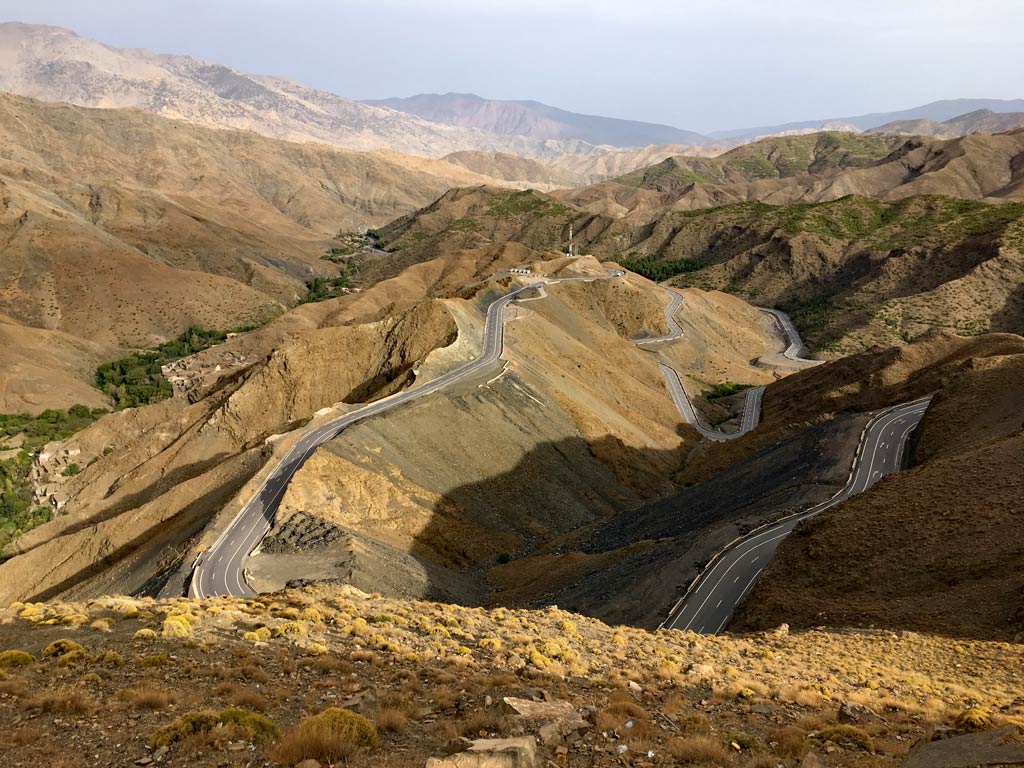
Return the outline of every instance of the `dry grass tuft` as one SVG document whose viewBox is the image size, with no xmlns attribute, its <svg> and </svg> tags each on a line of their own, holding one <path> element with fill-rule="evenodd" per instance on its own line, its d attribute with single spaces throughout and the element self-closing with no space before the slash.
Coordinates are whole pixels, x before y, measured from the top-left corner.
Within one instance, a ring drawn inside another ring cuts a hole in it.
<svg viewBox="0 0 1024 768">
<path fill-rule="evenodd" d="M 136 709 L 145 709 L 158 710 L 178 703 L 178 698 L 175 693 L 148 683 L 142 687 L 131 689 L 123 689 L 115 694 L 116 698 L 124 701 Z"/>
<path fill-rule="evenodd" d="M 289 766 L 304 760 L 311 759 L 330 764 L 341 762 L 352 756 L 359 747 L 375 747 L 379 742 L 376 726 L 364 717 L 346 709 L 330 708 L 306 718 L 285 734 L 274 751 L 274 759 Z"/>
<path fill-rule="evenodd" d="M 691 736 L 671 739 L 668 746 L 671 756 L 683 764 L 704 765 L 708 764 L 720 766 L 731 764 L 732 754 L 727 748 L 717 741 L 707 736 Z"/>
</svg>

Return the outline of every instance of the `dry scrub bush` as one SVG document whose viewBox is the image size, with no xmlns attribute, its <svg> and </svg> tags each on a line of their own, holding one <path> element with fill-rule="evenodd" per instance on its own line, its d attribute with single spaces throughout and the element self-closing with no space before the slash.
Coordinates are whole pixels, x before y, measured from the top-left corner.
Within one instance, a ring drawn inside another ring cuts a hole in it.
<svg viewBox="0 0 1024 768">
<path fill-rule="evenodd" d="M 166 617 L 162 625 L 161 634 L 164 638 L 185 639 L 192 637 L 192 627 L 187 617 L 179 614 Z"/>
<path fill-rule="evenodd" d="M 270 639 L 272 634 L 270 629 L 268 627 L 262 626 L 254 630 L 245 632 L 243 635 L 243 640 L 254 643 L 259 642 L 264 642 Z"/>
<path fill-rule="evenodd" d="M 265 696 L 254 690 L 231 683 L 222 683 L 216 687 L 214 692 L 218 695 L 222 696 L 233 705 L 240 708 L 260 712 L 264 712 L 269 707 L 269 703 Z"/>
<path fill-rule="evenodd" d="M 494 707 L 478 711 L 468 718 L 456 724 L 458 735 L 473 738 L 504 734 L 508 729 L 510 722 L 509 717 Z"/>
<path fill-rule="evenodd" d="M 684 764 L 709 764 L 721 766 L 730 764 L 732 756 L 728 749 L 720 743 L 707 736 L 690 736 L 681 738 L 672 738 L 668 744 L 668 751 L 676 760 Z"/>
<path fill-rule="evenodd" d="M 340 762 L 351 756 L 357 747 L 376 747 L 379 742 L 377 731 L 374 725 L 364 717 L 349 710 L 337 708 L 329 708 L 317 714 L 304 719 L 284 735 L 274 752 L 274 759 L 287 765 L 293 765 L 303 760 L 311 759 L 330 764 Z"/>
<path fill-rule="evenodd" d="M 124 701 L 136 709 L 150 709 L 155 710 L 162 709 L 178 702 L 178 697 L 172 692 L 155 686 L 150 683 L 141 687 L 133 689 L 123 689 L 114 694 L 117 699 Z"/>
<path fill-rule="evenodd" d="M 375 723 L 378 730 L 382 732 L 403 733 L 407 728 L 410 721 L 408 716 L 404 708 L 388 706 L 389 707 L 382 707 L 375 718 Z"/>
<path fill-rule="evenodd" d="M 213 741 L 220 741 L 243 738 L 254 741 L 264 741 L 279 738 L 279 730 L 275 724 L 262 715 L 239 709 L 226 709 L 219 712 L 211 710 L 190 711 L 153 733 L 149 741 L 152 748 L 170 745 L 179 740 L 194 737 L 208 738 Z"/>
<path fill-rule="evenodd" d="M 970 732 L 977 732 L 991 729 L 993 725 L 991 717 L 985 709 L 978 707 L 973 707 L 964 711 L 958 715 L 955 721 L 955 726 L 962 730 Z"/>
<path fill-rule="evenodd" d="M 97 703 L 92 697 L 80 690 L 65 690 L 63 691 L 49 692 L 28 701 L 28 707 L 46 712 L 85 716 L 92 714 L 96 709 Z"/>
<path fill-rule="evenodd" d="M 42 654 L 44 658 L 59 657 L 75 652 L 84 653 L 83 647 L 75 641 L 68 639 L 59 639 L 49 644 L 44 650 Z"/>
<path fill-rule="evenodd" d="M 9 650 L 0 653 L 0 668 L 10 668 L 27 666 L 33 664 L 36 660 L 34 656 L 27 652 L 19 650 Z"/>
</svg>

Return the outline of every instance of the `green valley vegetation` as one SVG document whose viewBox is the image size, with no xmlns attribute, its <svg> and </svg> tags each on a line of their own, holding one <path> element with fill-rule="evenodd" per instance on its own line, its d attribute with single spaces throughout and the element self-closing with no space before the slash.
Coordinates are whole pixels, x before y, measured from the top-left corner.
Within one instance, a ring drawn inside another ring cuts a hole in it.
<svg viewBox="0 0 1024 768">
<path fill-rule="evenodd" d="M 655 255 L 630 255 L 621 257 L 616 260 L 619 265 L 626 269 L 655 281 L 661 281 L 677 275 L 696 271 L 702 269 L 705 265 L 691 258 L 663 259 Z"/>
<path fill-rule="evenodd" d="M 729 397 L 749 388 L 753 386 L 749 384 L 741 384 L 729 381 L 716 384 L 705 396 L 708 401 Z"/>
<path fill-rule="evenodd" d="M 346 268 L 339 277 L 329 278 L 316 277 L 306 282 L 307 294 L 300 303 L 304 304 L 317 302 L 339 297 L 348 289 L 351 288 L 352 283 L 346 263 Z"/>
<path fill-rule="evenodd" d="M 102 365 L 96 370 L 95 384 L 111 401 L 114 407 L 119 409 L 150 404 L 169 398 L 173 393 L 171 385 L 162 374 L 162 367 L 169 362 L 201 351 L 226 340 L 229 331 L 209 331 L 195 325 L 183 333 L 176 339 L 160 345 L 154 349 L 136 352 L 126 357 Z M 253 329 L 247 326 L 234 332 L 242 332 Z"/>
<path fill-rule="evenodd" d="M 334 237 L 335 243 L 329 248 L 323 258 L 334 263 L 348 265 L 350 257 L 366 247 L 371 246 L 376 242 L 376 232 L 371 229 L 364 232 L 341 231 Z"/>
<path fill-rule="evenodd" d="M 0 456 L 16 451 L 14 456 L 0 460 L 0 550 L 20 534 L 50 520 L 51 508 L 33 504 L 30 474 L 34 454 L 50 441 L 65 439 L 108 412 L 103 409 L 91 409 L 82 405 L 76 405 L 67 410 L 46 410 L 36 416 L 25 414 L 0 414 Z M 13 444 L 19 447 L 6 451 L 3 446 Z"/>
</svg>

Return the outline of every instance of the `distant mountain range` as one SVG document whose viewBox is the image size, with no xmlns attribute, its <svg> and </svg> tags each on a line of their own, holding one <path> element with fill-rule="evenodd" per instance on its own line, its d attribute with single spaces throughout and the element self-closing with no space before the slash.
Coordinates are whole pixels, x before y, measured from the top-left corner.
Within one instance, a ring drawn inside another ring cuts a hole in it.
<svg viewBox="0 0 1024 768">
<path fill-rule="evenodd" d="M 1024 125 L 1024 112 L 1008 112 L 998 113 L 988 109 L 981 109 L 940 122 L 926 119 L 903 120 L 891 122 L 870 130 L 868 134 L 893 134 L 927 136 L 942 138 L 953 138 L 967 135 L 981 131 L 992 133 L 1002 132 Z"/>
<path fill-rule="evenodd" d="M 941 101 L 902 111 L 721 131 L 706 135 L 666 125 L 574 113 L 534 101 L 491 100 L 472 94 L 433 94 L 359 102 L 280 77 L 247 74 L 222 65 L 185 56 L 160 54 L 140 49 L 116 49 L 58 27 L 0 23 L 0 90 L 45 101 L 61 101 L 92 108 L 138 108 L 212 128 L 249 130 L 271 138 L 302 142 L 319 142 L 361 151 L 390 150 L 437 159 L 459 152 L 494 153 L 543 160 L 570 157 L 600 159 L 544 174 L 532 168 L 526 177 L 546 180 L 547 184 L 571 183 L 573 179 L 599 180 L 606 168 L 622 173 L 643 166 L 643 159 L 617 156 L 606 162 L 600 158 L 630 149 L 672 146 L 659 159 L 675 154 L 713 154 L 762 136 L 806 133 L 821 130 L 919 133 L 947 137 L 983 130 L 1000 130 L 1020 124 L 1017 117 L 997 118 L 992 115 L 1024 112 L 1024 100 L 964 99 Z M 500 178 L 514 171 L 507 160 L 462 157 L 456 164 L 490 169 Z"/>
<path fill-rule="evenodd" d="M 273 138 L 304 142 L 317 141 L 356 150 L 392 149 L 433 158 L 466 149 L 532 156 L 555 156 L 602 151 L 583 141 L 547 142 L 523 136 L 501 136 L 476 129 L 426 121 L 406 113 L 365 104 L 283 78 L 252 75 L 191 57 L 159 54 L 140 49 L 116 49 L 58 27 L 5 23 L 0 24 L 0 90 L 45 101 L 63 101 L 86 107 L 138 108 L 209 127 L 248 130 Z"/>
<path fill-rule="evenodd" d="M 861 131 L 867 131 L 896 121 L 923 120 L 940 122 L 980 110 L 1002 113 L 1024 111 L 1024 99 L 1003 100 L 993 99 L 964 98 L 938 101 L 900 111 L 873 113 L 849 117 L 840 117 L 712 132 L 708 135 L 715 141 L 735 141 L 750 140 L 764 136 L 812 130 L 825 130 L 838 124 L 844 124 Z"/>
<path fill-rule="evenodd" d="M 531 100 L 513 101 L 486 99 L 473 94 L 448 93 L 444 94 L 423 94 L 410 97 L 367 101 L 362 103 L 398 110 L 434 122 L 483 130 L 503 136 L 524 136 L 544 140 L 580 140 L 592 144 L 619 147 L 635 147 L 660 144 L 708 144 L 714 141 L 698 133 L 665 125 L 574 113 Z"/>
</svg>

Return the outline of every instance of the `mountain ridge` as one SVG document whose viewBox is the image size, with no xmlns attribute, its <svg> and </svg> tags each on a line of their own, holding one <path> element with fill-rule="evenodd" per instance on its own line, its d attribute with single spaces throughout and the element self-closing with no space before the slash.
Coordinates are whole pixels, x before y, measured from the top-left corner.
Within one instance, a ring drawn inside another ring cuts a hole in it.
<svg viewBox="0 0 1024 768">
<path fill-rule="evenodd" d="M 891 122 L 906 120 L 927 120 L 942 122 L 970 112 L 986 109 L 999 113 L 1024 111 L 1024 99 L 1005 99 L 962 98 L 940 100 L 907 109 L 884 112 L 877 112 L 845 117 L 833 117 L 815 120 L 796 121 L 780 124 L 770 124 L 747 128 L 712 131 L 707 134 L 710 138 L 722 141 L 732 139 L 755 138 L 794 130 L 811 129 L 819 130 L 829 123 L 846 123 L 862 131 L 869 130 Z"/>
<path fill-rule="evenodd" d="M 514 135 L 556 140 L 577 139 L 593 144 L 626 148 L 660 144 L 707 144 L 715 142 L 701 134 L 667 125 L 571 112 L 533 100 L 512 100 L 486 99 L 475 94 L 450 92 L 443 94 L 428 94 L 363 101 L 364 104 L 386 107 L 418 116 L 433 122 L 477 128 L 501 135 Z"/>
<path fill-rule="evenodd" d="M 79 35 L 65 28 L 8 22 L 0 24 L 0 90 L 46 101 L 63 101 L 87 107 L 134 107 L 209 127 L 250 130 L 272 138 L 303 142 L 319 142 L 356 150 L 392 149 L 434 158 L 467 149 L 547 156 L 601 151 L 584 141 L 548 142 L 522 137 L 503 137 L 477 130 L 433 123 L 393 110 L 371 106 L 277 76 L 251 75 L 220 64 L 187 56 L 157 53 L 143 49 L 119 49 Z"/>
</svg>

